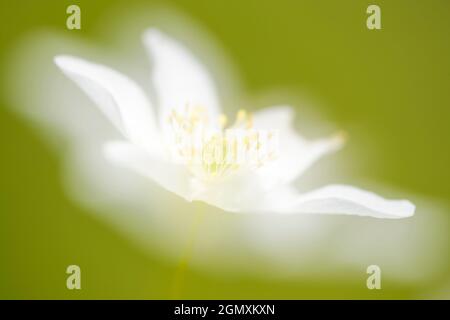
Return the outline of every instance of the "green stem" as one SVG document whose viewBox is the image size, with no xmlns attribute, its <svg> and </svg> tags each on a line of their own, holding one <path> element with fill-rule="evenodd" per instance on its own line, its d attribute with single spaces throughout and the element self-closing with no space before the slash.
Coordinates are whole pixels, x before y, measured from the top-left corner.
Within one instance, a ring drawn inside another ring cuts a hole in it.
<svg viewBox="0 0 450 320">
<path fill-rule="evenodd" d="M 197 232 L 202 221 L 203 215 L 203 210 L 198 210 L 195 214 L 192 222 L 190 228 L 186 245 L 183 251 L 175 271 L 172 291 L 172 295 L 173 299 L 180 299 L 182 295 L 185 281 L 186 270 L 191 259 L 195 242 L 197 237 Z"/>
</svg>

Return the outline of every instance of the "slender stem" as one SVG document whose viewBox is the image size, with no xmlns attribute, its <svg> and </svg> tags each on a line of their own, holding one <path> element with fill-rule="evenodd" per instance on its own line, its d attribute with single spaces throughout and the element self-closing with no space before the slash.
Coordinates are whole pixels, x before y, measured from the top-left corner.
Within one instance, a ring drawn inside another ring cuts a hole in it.
<svg viewBox="0 0 450 320">
<path fill-rule="evenodd" d="M 186 270 L 191 259 L 199 227 L 203 219 L 203 210 L 197 210 L 193 218 L 190 228 L 187 241 L 175 271 L 172 291 L 172 295 L 173 299 L 180 299 L 181 297 L 185 281 L 185 276 Z"/>
</svg>

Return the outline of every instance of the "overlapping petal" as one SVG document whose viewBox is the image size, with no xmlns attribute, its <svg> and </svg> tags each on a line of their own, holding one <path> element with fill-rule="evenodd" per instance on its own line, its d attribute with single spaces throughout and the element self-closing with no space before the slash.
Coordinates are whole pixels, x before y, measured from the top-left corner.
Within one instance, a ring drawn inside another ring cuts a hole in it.
<svg viewBox="0 0 450 320">
<path fill-rule="evenodd" d="M 117 164 L 132 170 L 154 181 L 167 190 L 176 194 L 190 201 L 192 196 L 193 189 L 191 185 L 191 178 L 187 169 L 183 166 L 171 163 L 149 153 L 145 150 L 134 144 L 123 141 L 112 141 L 104 144 L 104 153 L 107 159 Z"/>
<path fill-rule="evenodd" d="M 154 114 L 150 104 L 144 93 L 136 83 L 124 75 L 108 67 L 90 62 L 76 57 L 63 55 L 55 57 L 55 62 L 58 67 L 84 91 L 96 104 L 109 119 L 122 133 L 122 134 L 133 142 L 152 151 L 157 150 L 158 138 L 158 133 Z"/>
<path fill-rule="evenodd" d="M 206 108 L 211 125 L 220 113 L 220 106 L 215 84 L 207 69 L 180 43 L 156 29 L 149 29 L 144 33 L 143 40 L 149 56 L 150 61 L 152 65 L 151 76 L 159 108 L 159 118 L 162 129 L 167 132 L 170 128 L 168 126 L 168 116 L 172 110 L 183 111 L 186 106 Z"/>
<path fill-rule="evenodd" d="M 365 216 L 380 218 L 390 218 L 394 219 L 410 217 L 414 214 L 415 206 L 410 202 L 406 200 L 387 200 L 371 192 L 360 189 L 352 186 L 342 185 L 330 185 L 302 194 L 298 193 L 292 186 L 285 186 L 273 193 L 267 193 L 265 203 L 261 206 L 254 209 L 266 212 L 292 214 L 343 214 Z"/>
<path fill-rule="evenodd" d="M 259 174 L 265 178 L 267 183 L 271 185 L 283 184 L 288 183 L 299 177 L 302 173 L 324 155 L 337 150 L 343 145 L 344 140 L 343 136 L 339 134 L 328 138 L 310 141 L 298 134 L 293 127 L 294 112 L 290 107 L 284 106 L 277 106 L 264 109 L 255 113 L 253 117 L 253 122 L 256 129 L 269 129 L 278 131 L 279 148 L 278 159 L 272 162 L 267 164 L 259 170 Z"/>
</svg>

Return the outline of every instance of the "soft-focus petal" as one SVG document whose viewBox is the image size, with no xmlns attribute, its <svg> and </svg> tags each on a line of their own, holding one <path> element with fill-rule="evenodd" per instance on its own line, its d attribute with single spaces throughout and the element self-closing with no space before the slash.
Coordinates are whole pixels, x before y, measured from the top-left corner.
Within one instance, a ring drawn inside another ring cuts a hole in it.
<svg viewBox="0 0 450 320">
<path fill-rule="evenodd" d="M 143 149 L 131 143 L 119 141 L 113 141 L 104 144 L 104 152 L 107 159 L 117 164 L 133 170 L 138 173 L 153 180 L 167 190 L 172 192 L 190 201 L 191 201 L 191 181 L 188 173 L 185 167 L 173 164 L 165 161 L 158 157 L 154 157 Z"/>
<path fill-rule="evenodd" d="M 271 129 L 278 131 L 279 147 L 278 158 L 274 161 L 267 164 L 258 170 L 259 174 L 266 178 L 266 182 L 272 185 L 288 183 L 298 177 L 321 157 L 326 154 L 338 150 L 343 144 L 344 140 L 343 135 L 339 134 L 327 138 L 310 141 L 298 134 L 293 127 L 294 112 L 290 107 L 282 106 L 277 107 L 272 107 L 256 112 L 253 117 L 253 122 L 256 129 Z"/>
<path fill-rule="evenodd" d="M 268 195 L 268 211 L 261 207 L 259 209 L 263 211 L 285 213 L 328 214 L 344 214 L 366 216 L 381 218 L 404 218 L 412 216 L 415 210 L 415 206 L 410 202 L 406 200 L 387 200 L 373 193 L 350 186 L 342 185 L 331 185 L 303 194 L 298 194 L 291 188 L 284 188 L 283 191 L 275 195 Z"/>
<path fill-rule="evenodd" d="M 69 56 L 56 56 L 55 61 L 56 65 L 86 93 L 98 106 L 102 111 L 123 134 L 133 142 L 150 150 L 154 150 L 158 141 L 157 134 L 157 128 L 155 122 L 155 118 L 149 102 L 141 88 L 129 78 L 118 72 L 105 66 L 89 62 L 80 58 Z"/>
<path fill-rule="evenodd" d="M 199 192 L 194 196 L 194 200 L 199 200 L 229 212 L 251 212 L 255 205 L 263 200 L 261 197 L 264 193 L 266 191 L 262 182 L 262 178 L 250 170 L 243 170 L 223 180 L 215 183 L 211 183 L 202 186 L 199 180 L 200 187 L 196 188 Z"/>
<path fill-rule="evenodd" d="M 206 109 L 211 123 L 215 120 L 220 112 L 220 107 L 215 85 L 210 75 L 204 66 L 180 43 L 164 34 L 160 31 L 155 29 L 148 29 L 142 37 L 152 63 L 151 77 L 157 98 L 159 109 L 159 117 L 162 128 L 166 131 L 170 111 L 174 109 L 181 111 L 187 106 L 200 106 Z"/>
</svg>

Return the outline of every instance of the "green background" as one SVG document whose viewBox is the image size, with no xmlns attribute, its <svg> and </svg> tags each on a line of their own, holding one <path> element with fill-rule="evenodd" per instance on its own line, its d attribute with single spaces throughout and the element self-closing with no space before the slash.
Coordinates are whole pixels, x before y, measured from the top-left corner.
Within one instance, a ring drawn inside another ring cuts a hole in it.
<svg viewBox="0 0 450 320">
<path fill-rule="evenodd" d="M 370 140 L 372 148 L 364 155 L 372 161 L 359 163 L 354 174 L 376 179 L 414 193 L 441 198 L 448 204 L 450 191 L 450 150 L 448 140 L 450 136 L 450 1 L 392 1 L 274 1 L 251 1 L 167 1 L 208 29 L 231 56 L 241 74 L 245 89 L 250 93 L 281 87 L 301 90 L 306 87 L 314 95 L 320 96 L 323 102 L 323 111 L 338 127 L 347 128 L 350 136 L 358 141 Z M 164 262 L 156 255 L 146 254 L 131 244 L 127 239 L 93 217 L 70 200 L 63 191 L 60 173 L 61 161 L 36 134 L 28 123 L 11 112 L 2 97 L 0 111 L 0 298 L 168 298 L 175 266 Z M 346 282 L 316 279 L 266 280 L 249 276 L 210 276 L 188 269 L 184 298 L 413 298 L 440 286 L 446 279 L 440 279 L 420 287 L 396 285 L 377 292 L 367 290 L 363 285 L 366 274 L 349 276 Z M 82 29 L 78 35 L 95 41 L 99 36 L 92 31 L 96 20 L 112 7 L 129 7 L 130 1 L 52 1 L 21 1 L 2 1 L 0 5 L 0 62 L 18 38 L 39 27 L 65 30 L 66 8 L 69 4 L 79 4 L 82 10 Z M 65 267 L 75 262 L 90 272 L 83 273 L 83 290 L 71 292 L 65 288 Z M 365 27 L 366 9 L 371 2 L 380 5 L 382 12 L 382 31 L 370 31 Z"/>
</svg>

